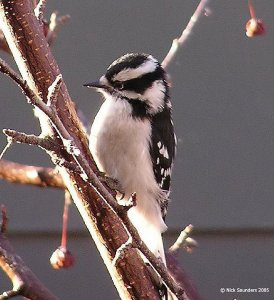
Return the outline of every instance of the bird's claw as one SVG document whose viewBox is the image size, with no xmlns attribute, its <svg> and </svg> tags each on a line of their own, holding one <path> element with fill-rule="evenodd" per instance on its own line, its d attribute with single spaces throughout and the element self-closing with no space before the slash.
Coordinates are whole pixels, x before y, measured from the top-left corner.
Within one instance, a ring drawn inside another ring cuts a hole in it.
<svg viewBox="0 0 274 300">
<path fill-rule="evenodd" d="M 125 194 L 124 193 L 122 190 L 121 184 L 115 179 L 108 176 L 103 172 L 99 172 L 98 176 L 101 181 L 107 184 L 107 186 L 113 190 L 116 190 L 121 196 L 120 200 L 123 199 Z"/>
</svg>

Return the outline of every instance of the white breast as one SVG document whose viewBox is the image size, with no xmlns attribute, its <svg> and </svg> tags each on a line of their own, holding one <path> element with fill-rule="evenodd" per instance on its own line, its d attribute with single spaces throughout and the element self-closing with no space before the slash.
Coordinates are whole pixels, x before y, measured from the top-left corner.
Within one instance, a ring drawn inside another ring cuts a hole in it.
<svg viewBox="0 0 274 300">
<path fill-rule="evenodd" d="M 120 100 L 115 101 L 105 94 L 106 98 L 95 119 L 91 129 L 90 142 L 90 150 L 100 170 L 104 172 L 109 176 L 118 180 L 122 187 L 126 198 L 130 197 L 134 191 L 137 195 L 137 206 L 134 210 L 138 210 L 145 218 L 150 219 L 153 223 L 157 223 L 157 227 L 165 228 L 158 203 L 157 198 L 161 191 L 155 180 L 152 164 L 149 151 L 149 143 L 151 132 L 150 122 L 147 120 L 141 120 L 132 118 L 131 113 L 132 108 L 128 102 Z"/>
</svg>

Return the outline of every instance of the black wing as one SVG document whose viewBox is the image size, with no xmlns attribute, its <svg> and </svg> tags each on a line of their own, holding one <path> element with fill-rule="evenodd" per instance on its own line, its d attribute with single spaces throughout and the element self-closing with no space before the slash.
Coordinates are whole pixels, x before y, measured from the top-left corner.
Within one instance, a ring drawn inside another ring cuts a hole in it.
<svg viewBox="0 0 274 300">
<path fill-rule="evenodd" d="M 167 207 L 167 203 L 169 192 L 170 186 L 171 174 L 175 153 L 176 143 L 176 139 L 174 133 L 174 129 L 171 116 L 171 111 L 168 107 L 164 107 L 166 108 L 161 112 L 152 117 L 152 142 L 150 150 L 151 157 L 153 165 L 154 174 L 157 182 L 161 189 L 166 192 L 167 199 L 161 205 L 163 216 L 165 215 Z"/>
</svg>

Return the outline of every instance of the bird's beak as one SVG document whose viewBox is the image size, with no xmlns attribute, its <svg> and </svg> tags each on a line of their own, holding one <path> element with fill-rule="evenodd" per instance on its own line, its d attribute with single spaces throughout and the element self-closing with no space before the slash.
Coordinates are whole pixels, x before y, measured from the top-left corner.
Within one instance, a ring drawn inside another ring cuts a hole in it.
<svg viewBox="0 0 274 300">
<path fill-rule="evenodd" d="M 106 85 L 102 84 L 99 80 L 97 81 L 96 81 L 89 83 L 83 84 L 84 87 L 93 88 L 106 88 Z"/>
<path fill-rule="evenodd" d="M 109 87 L 109 86 L 105 77 L 103 75 L 99 80 L 89 83 L 83 84 L 83 86 L 90 88 L 104 89 L 108 89 Z"/>
</svg>

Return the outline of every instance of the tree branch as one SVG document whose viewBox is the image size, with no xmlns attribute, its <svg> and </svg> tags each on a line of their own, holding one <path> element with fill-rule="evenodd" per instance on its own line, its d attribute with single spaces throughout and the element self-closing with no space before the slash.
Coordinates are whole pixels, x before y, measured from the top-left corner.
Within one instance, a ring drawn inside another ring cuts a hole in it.
<svg viewBox="0 0 274 300">
<path fill-rule="evenodd" d="M 0 160 L 0 179 L 8 181 L 12 183 L 16 183 L 23 184 L 33 185 L 41 187 L 52 187 L 61 189 L 65 189 L 64 183 L 61 177 L 57 172 L 57 171 L 51 168 L 33 166 L 29 166 L 4 160 Z"/>
<path fill-rule="evenodd" d="M 47 41 L 49 45 L 52 45 L 53 41 L 56 39 L 59 28 L 70 19 L 70 15 L 65 15 L 59 16 L 57 11 L 53 12 L 50 17 L 50 19 L 48 22 L 44 17 L 45 10 L 46 8 L 46 4 L 47 0 L 39 0 L 38 3 L 34 0 L 33 2 L 34 12 L 35 15 L 40 24 L 42 25 L 44 34 Z M 9 54 L 11 54 L 11 52 L 6 40 L 2 31 L 0 29 L 0 49 L 5 52 Z"/>
<path fill-rule="evenodd" d="M 57 153 L 61 152 L 60 151 L 60 145 L 56 143 L 53 139 L 49 138 L 42 138 L 38 136 L 26 134 L 24 133 L 9 129 L 3 129 L 3 132 L 9 139 L 11 141 L 14 143 L 22 143 L 37 146 L 45 150 L 49 151 L 53 151 Z"/>
</svg>

